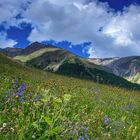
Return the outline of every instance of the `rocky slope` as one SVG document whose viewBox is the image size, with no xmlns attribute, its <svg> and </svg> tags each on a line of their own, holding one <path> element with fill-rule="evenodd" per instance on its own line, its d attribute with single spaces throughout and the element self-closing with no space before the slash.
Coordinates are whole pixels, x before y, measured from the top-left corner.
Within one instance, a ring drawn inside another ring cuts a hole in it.
<svg viewBox="0 0 140 140">
<path fill-rule="evenodd" d="M 113 58 L 97 59 L 89 59 L 89 61 L 95 63 L 95 64 L 105 66 L 111 70 L 114 74 L 118 76 L 123 77 L 133 82 L 140 83 L 140 56 L 129 56 L 131 57 L 126 57 L 118 58 L 120 57 Z"/>
<path fill-rule="evenodd" d="M 54 72 L 65 75 L 70 76 L 72 76 L 84 79 L 88 79 L 99 82 L 100 83 L 109 84 L 117 86 L 132 88 L 134 88 L 138 86 L 133 84 L 132 84 L 128 82 L 128 81 L 113 74 L 112 74 L 110 69 L 104 66 L 102 66 L 89 62 L 89 60 L 84 58 L 82 58 L 64 49 L 49 45 L 46 45 L 35 42 L 23 50 L 22 49 L 22 54 L 21 54 L 17 56 L 13 57 L 13 59 L 20 61 L 31 67 L 34 67 L 42 70 Z"/>
<path fill-rule="evenodd" d="M 36 42 L 30 45 L 24 49 L 14 49 L 16 48 L 4 49 L 8 51 L 5 53 L 9 56 L 13 57 L 14 60 L 22 62 L 27 65 L 31 67 L 37 68 L 46 71 L 50 71 L 69 76 L 72 76 L 84 79 L 88 79 L 96 81 L 100 83 L 109 84 L 122 87 L 133 88 L 137 87 L 137 85 L 136 84 L 132 84 L 123 78 L 117 76 L 127 77 L 125 76 L 134 76 L 135 74 L 135 79 L 132 80 L 137 80 L 136 73 L 139 72 L 139 62 L 140 61 L 136 60 L 140 58 L 134 59 L 133 57 L 130 59 L 126 58 L 126 59 L 115 58 L 99 59 L 88 59 L 82 58 L 64 49 L 54 46 L 50 45 L 46 45 Z M 129 61 L 132 61 L 131 65 L 129 65 Z M 129 67 L 129 72 L 128 70 Z M 131 78 L 133 77 L 128 77 Z"/>
</svg>

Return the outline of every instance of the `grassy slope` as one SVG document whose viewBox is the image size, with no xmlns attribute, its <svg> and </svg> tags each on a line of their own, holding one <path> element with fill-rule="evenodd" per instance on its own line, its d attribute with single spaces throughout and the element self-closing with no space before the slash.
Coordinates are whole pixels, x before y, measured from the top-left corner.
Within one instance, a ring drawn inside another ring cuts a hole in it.
<svg viewBox="0 0 140 140">
<path fill-rule="evenodd" d="M 77 139 L 80 137 L 90 137 L 90 139 L 106 139 L 110 140 L 115 139 L 126 139 L 130 140 L 133 139 L 138 140 L 140 135 L 140 122 L 139 118 L 140 110 L 140 95 L 139 91 L 129 91 L 115 87 L 108 86 L 95 83 L 90 81 L 84 80 L 80 80 L 75 78 L 62 76 L 57 74 L 47 73 L 25 67 L 8 59 L 4 56 L 0 54 L 0 114 L 0 140 L 11 139 L 17 140 L 24 139 L 22 140 L 41 139 L 45 140 L 48 139 L 63 139 Z M 14 93 L 18 92 L 18 88 L 24 81 L 28 85 L 24 92 L 23 100 L 24 101 L 20 102 L 20 98 L 13 96 Z M 14 84 L 16 79 L 18 79 L 18 83 Z"/>
<path fill-rule="evenodd" d="M 14 57 L 15 60 L 18 60 L 22 62 L 26 62 L 37 57 L 38 57 L 46 52 L 54 51 L 58 49 L 56 48 L 45 48 L 41 49 L 32 53 L 28 55 L 22 55 Z"/>
<path fill-rule="evenodd" d="M 85 67 L 87 66 L 82 64 L 84 63 L 73 62 L 69 62 L 68 60 L 64 62 L 60 67 L 57 72 L 62 74 L 78 77 L 91 80 L 104 84 L 112 85 L 128 88 L 133 89 L 138 88 L 136 89 L 140 89 L 140 86 L 136 84 L 133 84 L 124 79 L 113 74 L 96 68 L 95 66 L 95 68 Z"/>
<path fill-rule="evenodd" d="M 88 79 L 96 81 L 98 81 L 101 83 L 114 85 L 122 87 L 133 88 L 140 88 L 137 84 L 132 84 L 126 80 L 122 78 L 118 77 L 113 74 L 105 72 L 103 71 L 107 71 L 109 70 L 104 68 L 106 67 L 99 66 L 89 62 L 88 60 L 81 58 L 65 50 L 58 48 L 45 48 L 40 50 L 39 50 L 32 53 L 30 55 L 20 56 L 15 57 L 14 59 L 19 60 L 26 63 L 29 66 L 37 68 L 44 70 L 49 70 L 57 72 L 62 74 L 79 77 L 81 78 Z"/>
</svg>

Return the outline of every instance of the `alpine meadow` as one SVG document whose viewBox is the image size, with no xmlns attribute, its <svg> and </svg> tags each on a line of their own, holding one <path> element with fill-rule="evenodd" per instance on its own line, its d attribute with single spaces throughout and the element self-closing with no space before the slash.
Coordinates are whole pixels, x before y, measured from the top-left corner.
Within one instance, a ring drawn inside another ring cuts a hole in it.
<svg viewBox="0 0 140 140">
<path fill-rule="evenodd" d="M 140 2 L 136 0 L 125 1 L 117 0 L 70 0 L 72 1 L 64 0 L 61 1 L 57 0 L 1 0 L 0 3 L 0 95 L 0 140 L 140 140 L 140 32 L 139 28 L 140 20 Z"/>
</svg>

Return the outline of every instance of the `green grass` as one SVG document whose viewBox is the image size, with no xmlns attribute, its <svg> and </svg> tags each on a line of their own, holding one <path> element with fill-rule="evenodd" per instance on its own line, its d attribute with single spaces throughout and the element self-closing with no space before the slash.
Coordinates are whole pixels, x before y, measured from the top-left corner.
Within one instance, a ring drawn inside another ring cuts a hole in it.
<svg viewBox="0 0 140 140">
<path fill-rule="evenodd" d="M 0 124 L 0 139 L 3 140 L 70 140 L 77 140 L 79 137 L 92 140 L 96 139 L 103 140 L 140 140 L 140 91 L 132 91 L 111 86 L 103 85 L 86 80 L 82 80 L 74 78 L 50 73 L 28 68 L 18 63 L 16 63 L 2 55 L 0 55 Z M 25 89 L 19 89 L 23 83 L 27 83 Z M 23 93 L 22 97 L 16 95 L 18 92 Z"/>
</svg>

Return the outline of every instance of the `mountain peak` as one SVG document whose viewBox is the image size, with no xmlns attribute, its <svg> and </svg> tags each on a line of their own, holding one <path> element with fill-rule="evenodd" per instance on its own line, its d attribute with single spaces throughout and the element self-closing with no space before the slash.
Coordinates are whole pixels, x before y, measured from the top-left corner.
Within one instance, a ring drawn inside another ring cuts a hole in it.
<svg viewBox="0 0 140 140">
<path fill-rule="evenodd" d="M 40 43 L 36 41 L 36 42 L 31 43 L 29 46 L 36 45 L 45 45 L 45 44 Z"/>
<path fill-rule="evenodd" d="M 23 54 L 26 55 L 24 54 L 29 54 L 35 51 L 45 48 L 47 46 L 44 44 L 42 44 L 38 42 L 34 42 L 32 43 L 23 50 Z"/>
</svg>

